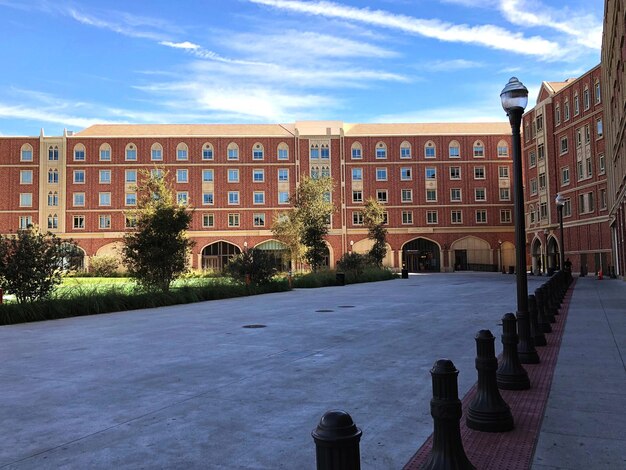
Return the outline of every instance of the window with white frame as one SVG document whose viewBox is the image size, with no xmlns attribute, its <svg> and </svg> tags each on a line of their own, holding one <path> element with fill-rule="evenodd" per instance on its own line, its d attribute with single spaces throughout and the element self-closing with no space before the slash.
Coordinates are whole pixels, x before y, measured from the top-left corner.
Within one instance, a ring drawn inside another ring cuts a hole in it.
<svg viewBox="0 0 626 470">
<path fill-rule="evenodd" d="M 27 229 L 33 225 L 32 218 L 32 216 L 20 216 L 19 219 L 19 223 L 18 227 L 22 230 Z"/>
<path fill-rule="evenodd" d="M 364 224 L 364 220 L 363 213 L 360 211 L 353 211 L 352 214 L 353 221 L 353 225 L 362 225 Z"/>
<path fill-rule="evenodd" d="M 570 182 L 570 171 L 568 166 L 561 168 L 561 185 L 568 185 Z"/>
<path fill-rule="evenodd" d="M 319 159 L 320 155 L 319 145 L 317 144 L 311 144 L 310 149 L 310 159 L 314 160 Z"/>
<path fill-rule="evenodd" d="M 228 204 L 231 205 L 238 205 L 239 203 L 239 191 L 229 191 L 228 194 Z"/>
<path fill-rule="evenodd" d="M 425 170 L 425 178 L 428 180 L 435 180 L 436 178 L 436 168 L 432 167 L 427 167 Z"/>
<path fill-rule="evenodd" d="M 460 146 L 458 142 L 456 141 L 452 141 L 449 145 L 449 158 L 460 158 Z"/>
<path fill-rule="evenodd" d="M 258 143 L 257 143 L 253 146 L 252 159 L 255 160 L 263 160 L 264 158 L 264 148 L 262 144 Z"/>
<path fill-rule="evenodd" d="M 591 139 L 590 131 L 590 127 L 591 126 L 587 125 L 585 127 L 585 142 L 588 143 L 589 143 Z"/>
<path fill-rule="evenodd" d="M 534 151 L 530 151 L 529 154 L 529 167 L 532 168 L 536 166 L 537 162 L 536 154 Z"/>
<path fill-rule="evenodd" d="M 538 175 L 539 189 L 540 190 L 545 190 L 546 188 L 546 176 L 545 172 L 543 172 Z"/>
<path fill-rule="evenodd" d="M 461 178 L 461 167 L 455 166 L 449 168 L 449 174 L 450 180 L 460 180 Z"/>
<path fill-rule="evenodd" d="M 565 100 L 564 105 L 564 120 L 567 121 L 570 119 L 570 110 L 569 101 L 567 100 Z"/>
<path fill-rule="evenodd" d="M 214 182 L 214 170 L 212 169 L 203 169 L 202 172 L 202 181 L 205 183 L 210 183 Z"/>
<path fill-rule="evenodd" d="M 203 192 L 202 195 L 202 200 L 203 205 L 213 205 L 214 203 L 214 193 L 212 192 Z"/>
<path fill-rule="evenodd" d="M 85 205 L 85 193 L 83 192 L 77 192 L 73 193 L 73 206 L 77 207 L 81 207 Z"/>
<path fill-rule="evenodd" d="M 412 202 L 413 198 L 413 193 L 412 189 L 401 189 L 401 202 L 405 203 Z"/>
<path fill-rule="evenodd" d="M 362 181 L 363 177 L 362 170 L 362 168 L 352 168 L 352 181 Z"/>
<path fill-rule="evenodd" d="M 49 215 L 47 219 L 47 228 L 50 229 L 57 229 L 58 227 L 58 215 L 56 214 L 52 215 Z"/>
<path fill-rule="evenodd" d="M 205 143 L 202 148 L 202 160 L 213 160 L 214 158 L 214 150 L 213 145 L 209 143 Z"/>
<path fill-rule="evenodd" d="M 127 229 L 131 229 L 136 227 L 137 225 L 137 220 L 136 216 L 128 215 L 126 215 L 125 218 L 125 228 Z"/>
<path fill-rule="evenodd" d="M 387 181 L 387 168 L 376 168 L 376 181 Z"/>
<path fill-rule="evenodd" d="M 438 224 L 438 211 L 431 210 L 426 212 L 426 220 L 427 224 Z"/>
<path fill-rule="evenodd" d="M 253 226 L 258 227 L 264 227 L 265 225 L 265 213 L 254 213 L 253 216 Z"/>
<path fill-rule="evenodd" d="M 57 169 L 50 169 L 48 172 L 48 183 L 51 184 L 58 184 L 59 180 L 59 173 Z"/>
<path fill-rule="evenodd" d="M 377 190 L 377 201 L 381 203 L 387 203 L 388 201 L 387 194 L 387 190 Z"/>
<path fill-rule="evenodd" d="M 239 169 L 228 169 L 227 176 L 228 174 L 228 182 L 231 183 L 238 183 L 239 181 Z"/>
<path fill-rule="evenodd" d="M 227 148 L 227 159 L 230 160 L 238 160 L 239 158 L 239 148 L 237 144 L 232 142 L 229 144 Z"/>
<path fill-rule="evenodd" d="M 99 195 L 99 205 L 102 206 L 110 206 L 111 204 L 111 193 L 109 192 L 100 192 Z"/>
<path fill-rule="evenodd" d="M 111 227 L 111 216 L 109 215 L 100 215 L 99 218 L 99 229 L 110 229 Z"/>
<path fill-rule="evenodd" d="M 606 173 L 605 158 L 604 154 L 600 154 L 598 158 L 598 172 L 601 176 L 602 175 Z"/>
<path fill-rule="evenodd" d="M 125 170 L 125 183 L 136 183 L 137 181 L 137 171 L 135 170 Z"/>
<path fill-rule="evenodd" d="M 59 150 L 58 146 L 50 146 L 48 149 L 48 160 L 51 161 L 55 161 L 59 160 Z"/>
<path fill-rule="evenodd" d="M 375 155 L 376 159 L 386 159 L 387 157 L 387 146 L 383 142 L 379 142 L 376 146 Z"/>
<path fill-rule="evenodd" d="M 160 143 L 153 143 L 151 147 L 151 160 L 154 161 L 162 161 L 163 159 L 163 149 Z"/>
<path fill-rule="evenodd" d="M 475 201 L 486 201 L 486 189 L 484 188 L 475 188 Z"/>
<path fill-rule="evenodd" d="M 401 180 L 403 181 L 407 181 L 412 180 L 412 171 L 410 167 L 402 167 L 401 170 Z"/>
<path fill-rule="evenodd" d="M 177 169 L 176 172 L 176 182 L 179 183 L 188 183 L 189 180 L 188 175 L 188 170 L 186 169 Z"/>
<path fill-rule="evenodd" d="M 29 185 L 33 183 L 33 171 L 31 170 L 20 170 L 20 184 L 27 185 Z"/>
<path fill-rule="evenodd" d="M 323 159 L 329 159 L 330 157 L 330 152 L 329 145 L 327 144 L 322 144 L 320 147 L 320 157 Z"/>
<path fill-rule="evenodd" d="M 502 179 L 508 179 L 509 177 L 509 167 L 505 166 L 499 166 L 499 178 Z"/>
<path fill-rule="evenodd" d="M 424 157 L 428 159 L 436 158 L 436 148 L 435 144 L 431 141 L 429 141 L 425 144 L 424 149 Z"/>
<path fill-rule="evenodd" d="M 478 166 L 474 167 L 474 179 L 476 180 L 480 180 L 485 179 L 485 167 L 483 166 Z"/>
<path fill-rule="evenodd" d="M 282 142 L 278 145 L 277 152 L 277 156 L 278 160 L 288 160 L 289 158 L 289 149 L 287 144 L 283 142 Z"/>
<path fill-rule="evenodd" d="M 264 169 L 253 169 L 253 182 L 258 183 L 264 182 Z"/>
<path fill-rule="evenodd" d="M 462 224 L 462 211 L 460 210 L 452 210 L 451 213 L 451 223 L 454 224 Z"/>
<path fill-rule="evenodd" d="M 111 148 L 109 144 L 104 143 L 100 146 L 99 151 L 99 157 L 100 161 L 111 161 Z"/>
<path fill-rule="evenodd" d="M 85 161 L 86 154 L 84 145 L 80 144 L 76 144 L 74 148 L 74 160 L 77 161 Z"/>
<path fill-rule="evenodd" d="M 547 219 L 547 204 L 548 203 L 544 202 L 540 204 L 540 219 L 543 219 L 541 220 Z"/>
<path fill-rule="evenodd" d="M 427 189 L 426 192 L 426 201 L 429 202 L 436 202 L 437 200 L 437 191 L 434 189 Z"/>
<path fill-rule="evenodd" d="M 135 206 L 137 203 L 137 193 L 135 192 L 128 192 L 130 193 L 125 193 L 125 205 L 128 206 Z"/>
<path fill-rule="evenodd" d="M 54 191 L 55 192 L 49 192 L 48 195 L 47 205 L 50 207 L 58 206 L 59 204 L 59 199 L 58 192 Z"/>
<path fill-rule="evenodd" d="M 400 149 L 400 158 L 403 159 L 410 159 L 411 157 L 411 147 L 410 143 L 405 141 L 401 144 Z"/>
<path fill-rule="evenodd" d="M 231 227 L 239 227 L 240 223 L 240 214 L 238 213 L 229 213 L 228 216 L 228 226 Z"/>
<path fill-rule="evenodd" d="M 111 170 L 99 170 L 99 183 L 102 184 L 110 184 L 111 182 Z"/>
<path fill-rule="evenodd" d="M 289 193 L 285 191 L 279 191 L 278 194 L 278 203 L 281 204 L 288 204 L 289 202 Z"/>
<path fill-rule="evenodd" d="M 289 170 L 287 169 L 278 169 L 278 182 L 288 182 L 289 180 Z"/>
<path fill-rule="evenodd" d="M 20 154 L 20 160 L 25 162 L 29 162 L 33 161 L 33 150 L 31 145 L 29 144 L 25 144 L 21 147 Z"/>
<path fill-rule="evenodd" d="M 583 101 L 584 109 L 587 110 L 590 108 L 590 98 L 589 89 L 586 87 L 585 86 L 583 93 Z"/>
<path fill-rule="evenodd" d="M 401 215 L 402 215 L 402 224 L 405 225 L 413 224 L 413 213 L 412 211 L 404 210 Z"/>
<path fill-rule="evenodd" d="M 574 97 L 574 115 L 576 116 L 578 115 L 580 111 L 579 102 L 579 98 L 578 94 L 575 94 Z"/>
<path fill-rule="evenodd" d="M 203 228 L 207 228 L 214 227 L 214 214 L 212 213 L 206 213 L 202 215 L 202 222 Z"/>
<path fill-rule="evenodd" d="M 179 161 L 184 161 L 188 160 L 188 146 L 184 143 L 180 143 L 177 145 L 176 154 L 176 159 Z"/>
<path fill-rule="evenodd" d="M 363 202 L 363 194 L 361 190 L 353 190 L 352 193 L 352 202 L 355 203 L 359 203 Z"/>
<path fill-rule="evenodd" d="M 450 191 L 450 200 L 453 202 L 458 202 L 462 200 L 461 191 L 461 189 L 459 188 L 451 188 Z"/>
<path fill-rule="evenodd" d="M 487 211 L 485 210 L 476 210 L 475 215 L 476 224 L 477 223 L 486 223 L 487 221 Z"/>
<path fill-rule="evenodd" d="M 506 142 L 502 141 L 500 141 L 497 147 L 497 151 L 498 157 L 504 158 L 509 156 L 509 148 Z"/>
<path fill-rule="evenodd" d="M 355 160 L 358 159 L 358 160 L 362 159 L 362 147 L 360 143 L 356 142 L 352 144 L 351 149 L 351 159 Z"/>
<path fill-rule="evenodd" d="M 602 210 L 607 209 L 607 190 L 605 189 L 600 189 L 600 209 Z"/>
<path fill-rule="evenodd" d="M 128 161 L 136 161 L 137 159 L 137 150 L 134 144 L 128 144 L 125 149 L 125 160 Z"/>
<path fill-rule="evenodd" d="M 598 81 L 596 81 L 594 86 L 595 92 L 595 103 L 597 104 L 601 102 L 601 89 L 600 82 Z"/>
<path fill-rule="evenodd" d="M 556 104 L 555 109 L 555 123 L 556 125 L 560 125 L 561 121 L 561 117 L 560 106 L 559 104 Z"/>
<path fill-rule="evenodd" d="M 255 191 L 253 194 L 253 203 L 257 205 L 260 204 L 264 204 L 265 202 L 265 192 L 263 191 Z"/>
<path fill-rule="evenodd" d="M 511 223 L 512 221 L 512 213 L 510 209 L 501 209 L 500 212 L 500 222 L 503 223 Z"/>
<path fill-rule="evenodd" d="M 73 228 L 76 229 L 84 229 L 85 227 L 85 216 L 83 215 L 77 215 L 73 216 Z"/>
<path fill-rule="evenodd" d="M 562 154 L 567 153 L 568 149 L 568 140 L 567 136 L 564 136 L 560 138 L 560 153 Z"/>
<path fill-rule="evenodd" d="M 483 158 L 485 155 L 484 145 L 482 142 L 478 141 L 474 143 L 473 150 L 473 157 L 476 158 Z"/>
<path fill-rule="evenodd" d="M 603 123 L 602 118 L 600 118 L 596 120 L 596 126 L 597 138 L 599 138 L 603 136 Z"/>
<path fill-rule="evenodd" d="M 538 161 L 542 161 L 545 157 L 545 148 L 543 144 L 539 144 L 537 148 L 538 154 Z"/>
<path fill-rule="evenodd" d="M 499 188 L 499 200 L 502 201 L 510 201 L 510 188 L 503 187 L 505 188 Z"/>
<path fill-rule="evenodd" d="M 565 199 L 563 209 L 563 215 L 564 217 L 568 217 L 571 216 L 572 213 L 571 208 L 571 199 L 567 198 L 569 199 Z"/>
</svg>

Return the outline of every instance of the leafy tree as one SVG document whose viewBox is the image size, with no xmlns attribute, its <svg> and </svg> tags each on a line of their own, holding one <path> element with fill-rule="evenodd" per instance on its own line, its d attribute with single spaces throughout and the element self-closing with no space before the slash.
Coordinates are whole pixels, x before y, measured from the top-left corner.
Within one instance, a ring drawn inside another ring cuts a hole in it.
<svg viewBox="0 0 626 470">
<path fill-rule="evenodd" d="M 329 197 L 333 188 L 332 178 L 324 177 L 317 179 L 303 175 L 295 193 L 290 199 L 290 203 L 294 206 L 292 210 L 282 214 L 285 219 L 281 228 L 280 224 L 274 232 L 279 240 L 283 241 L 291 247 L 295 245 L 295 240 L 305 247 L 304 257 L 314 272 L 320 269 L 328 251 L 324 239 L 328 233 L 329 221 L 334 211 L 334 207 Z M 286 233 L 287 237 L 281 238 Z"/>
<path fill-rule="evenodd" d="M 305 248 L 301 241 L 302 228 L 300 222 L 295 215 L 295 211 L 293 210 L 283 212 L 276 215 L 272 225 L 272 232 L 277 239 L 288 247 L 292 263 L 299 264 L 305 253 Z"/>
<path fill-rule="evenodd" d="M 384 227 L 385 217 L 385 211 L 383 206 L 374 198 L 367 199 L 363 209 L 363 221 L 368 230 L 368 237 L 374 241 L 374 244 L 370 250 L 369 254 L 375 264 L 380 268 L 387 253 L 386 242 L 387 229 Z"/>
<path fill-rule="evenodd" d="M 273 256 L 266 251 L 258 249 L 250 249 L 232 257 L 225 268 L 226 272 L 234 278 L 240 281 L 246 281 L 256 285 L 268 283 L 278 270 L 275 265 Z"/>
<path fill-rule="evenodd" d="M 135 222 L 133 230 L 125 234 L 122 251 L 123 261 L 130 275 L 136 279 L 140 285 L 149 290 L 156 289 L 168 291 L 172 282 L 186 271 L 187 258 L 194 243 L 186 237 L 186 231 L 190 226 L 192 215 L 184 205 L 177 204 L 173 191 L 167 182 L 167 172 L 162 170 L 157 174 L 147 171 L 140 171 L 140 185 L 138 189 L 138 208 L 130 213 Z"/>
<path fill-rule="evenodd" d="M 61 281 L 63 271 L 76 268 L 80 258 L 76 254 L 80 251 L 75 243 L 71 240 L 63 240 L 50 232 L 42 233 L 35 227 L 31 226 L 14 234 L 0 236 L 0 285 L 8 294 L 14 294 L 19 303 L 35 301 L 48 298 L 54 289 Z"/>
</svg>

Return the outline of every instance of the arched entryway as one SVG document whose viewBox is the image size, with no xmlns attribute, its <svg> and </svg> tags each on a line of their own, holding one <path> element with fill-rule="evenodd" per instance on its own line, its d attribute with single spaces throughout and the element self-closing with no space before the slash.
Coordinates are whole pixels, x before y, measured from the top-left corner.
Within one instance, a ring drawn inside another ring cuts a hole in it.
<svg viewBox="0 0 626 470">
<path fill-rule="evenodd" d="M 507 272 L 514 272 L 516 264 L 516 256 L 515 247 L 513 243 L 506 241 L 501 244 L 501 259 L 502 269 Z"/>
<path fill-rule="evenodd" d="M 559 247 L 555 237 L 549 237 L 547 245 L 547 267 L 548 271 L 553 270 L 558 270 L 559 268 L 560 257 L 559 254 Z"/>
<path fill-rule="evenodd" d="M 493 256 L 491 247 L 487 241 L 473 236 L 467 236 L 452 243 L 450 250 L 455 271 L 467 270 L 480 271 L 493 271 L 497 270 L 497 264 L 493 262 Z"/>
<path fill-rule="evenodd" d="M 202 249 L 202 259 L 201 266 L 203 270 L 209 269 L 212 270 L 221 271 L 228 262 L 232 256 L 242 253 L 241 252 L 240 248 L 233 244 L 223 241 L 219 241 L 206 246 Z"/>
<path fill-rule="evenodd" d="M 63 255 L 61 263 L 62 269 L 65 271 L 71 270 L 82 271 L 85 269 L 85 251 L 79 246 L 72 243 L 65 242 L 61 244 L 60 249 Z"/>
<path fill-rule="evenodd" d="M 355 253 L 366 254 L 370 251 L 374 244 L 374 240 L 367 238 L 358 241 L 352 245 L 352 251 Z M 384 259 L 383 260 L 383 266 L 389 267 L 393 267 L 393 258 L 394 254 L 392 250 L 390 245 L 386 242 L 386 247 L 387 251 Z"/>
<path fill-rule="evenodd" d="M 285 244 L 275 240 L 269 240 L 255 246 L 255 249 L 263 250 L 272 256 L 276 268 L 280 271 L 289 271 L 291 268 L 290 252 L 288 248 Z"/>
<path fill-rule="evenodd" d="M 440 272 L 440 247 L 434 242 L 424 238 L 417 238 L 405 244 L 402 249 L 403 257 L 403 264 L 409 272 Z"/>
<path fill-rule="evenodd" d="M 531 244 L 532 269 L 533 273 L 537 274 L 541 273 L 542 259 L 542 246 L 541 241 L 536 237 Z"/>
</svg>

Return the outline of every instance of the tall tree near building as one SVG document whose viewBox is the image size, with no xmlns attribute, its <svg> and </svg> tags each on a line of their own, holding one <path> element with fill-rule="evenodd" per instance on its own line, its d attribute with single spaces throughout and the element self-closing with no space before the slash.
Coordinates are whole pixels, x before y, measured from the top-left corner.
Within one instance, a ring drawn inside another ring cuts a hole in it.
<svg viewBox="0 0 626 470">
<path fill-rule="evenodd" d="M 363 212 L 363 222 L 368 230 L 368 237 L 375 242 L 369 252 L 369 256 L 376 265 L 381 267 L 387 252 L 386 241 L 387 230 L 384 225 L 385 221 L 385 211 L 383 206 L 374 198 L 370 198 L 365 201 Z"/>
<path fill-rule="evenodd" d="M 187 258 L 194 243 L 187 238 L 186 234 L 192 219 L 192 214 L 185 205 L 178 204 L 175 198 L 174 192 L 167 182 L 167 172 L 160 170 L 156 172 L 146 171 L 140 172 L 140 184 L 137 189 L 138 195 L 138 208 L 128 214 L 135 220 L 135 227 L 124 236 L 124 245 L 122 249 L 123 261 L 129 273 L 143 287 L 149 290 L 157 289 L 168 291 L 172 282 L 187 270 Z"/>
</svg>

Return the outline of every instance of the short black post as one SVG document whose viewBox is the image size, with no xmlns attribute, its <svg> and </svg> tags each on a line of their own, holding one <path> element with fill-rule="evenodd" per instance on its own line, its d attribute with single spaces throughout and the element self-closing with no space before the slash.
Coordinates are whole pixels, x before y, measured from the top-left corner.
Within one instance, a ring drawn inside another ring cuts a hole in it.
<svg viewBox="0 0 626 470">
<path fill-rule="evenodd" d="M 524 311 L 518 311 L 516 316 L 517 320 L 518 340 L 518 344 L 517 349 L 520 362 L 524 364 L 536 364 L 540 362 L 540 359 L 534 345 L 533 338 L 531 334 L 531 329 L 530 318 L 528 310 Z"/>
<path fill-rule="evenodd" d="M 475 469 L 465 454 L 460 433 L 460 421 L 462 414 L 462 404 L 458 397 L 458 385 L 457 380 L 458 372 L 451 360 L 441 359 L 436 362 L 431 370 L 433 393 L 433 397 L 431 401 L 431 414 L 434 421 L 433 444 L 432 450 L 428 460 L 421 468 L 425 470 L 456 470 Z"/>
<path fill-rule="evenodd" d="M 546 346 L 547 342 L 545 336 L 539 323 L 539 317 L 537 305 L 537 301 L 535 295 L 532 294 L 528 296 L 529 311 L 529 315 L 531 331 L 531 335 L 535 346 Z"/>
<path fill-rule="evenodd" d="M 489 330 L 480 330 L 476 336 L 477 357 L 475 362 L 478 373 L 478 380 L 476 393 L 467 411 L 466 424 L 471 429 L 486 432 L 503 432 L 513 430 L 514 422 L 510 408 L 501 396 L 497 384 L 496 372 L 498 367 L 494 344 L 495 338 Z"/>
<path fill-rule="evenodd" d="M 551 333 L 552 329 L 548 318 L 545 313 L 544 306 L 544 294 L 542 288 L 537 288 L 535 291 L 535 297 L 537 306 L 538 318 L 538 322 L 540 330 L 544 333 Z"/>
<path fill-rule="evenodd" d="M 498 387 L 501 389 L 514 390 L 525 390 L 530 388 L 530 381 L 527 373 L 521 364 L 517 352 L 518 336 L 516 330 L 516 316 L 512 313 L 507 313 L 502 317 L 503 332 L 502 337 L 503 350 L 501 362 L 496 374 Z"/>
<path fill-rule="evenodd" d="M 316 454 L 317 470 L 360 470 L 360 455 L 359 444 L 362 432 L 355 424 L 348 412 L 337 410 L 330 410 L 323 415 L 317 427 L 312 433 L 316 448 Z"/>
<path fill-rule="evenodd" d="M 539 288 L 542 292 L 543 304 L 543 312 L 545 316 L 549 323 L 555 323 L 556 320 L 553 314 L 553 310 L 551 306 L 549 292 L 544 284 Z"/>
</svg>

